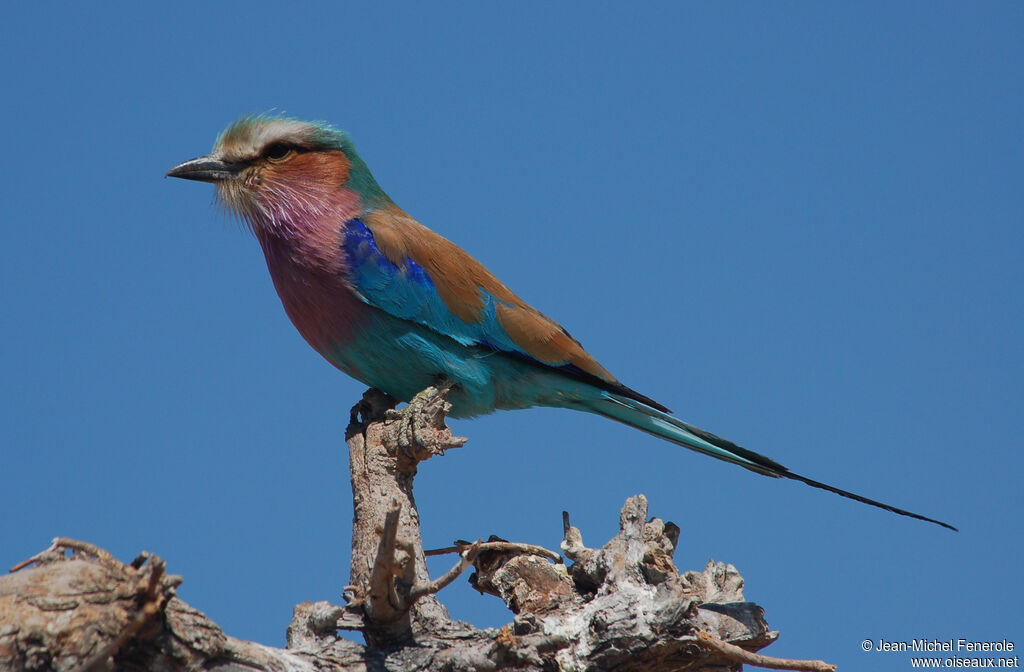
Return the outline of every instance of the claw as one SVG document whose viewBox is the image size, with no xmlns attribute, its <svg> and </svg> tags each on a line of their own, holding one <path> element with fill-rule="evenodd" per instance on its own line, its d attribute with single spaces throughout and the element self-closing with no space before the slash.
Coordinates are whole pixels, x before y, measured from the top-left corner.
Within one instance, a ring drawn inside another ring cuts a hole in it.
<svg viewBox="0 0 1024 672">
<path fill-rule="evenodd" d="M 436 386 L 429 387 L 418 394 L 410 401 L 407 407 L 401 410 L 390 410 L 385 413 L 385 418 L 389 420 L 398 420 L 397 437 L 398 446 L 409 459 L 420 461 L 434 454 L 444 454 L 445 449 L 462 446 L 466 439 L 451 436 L 450 430 L 444 425 L 444 415 L 450 408 L 447 399 L 447 394 L 454 386 L 454 382 L 443 377 Z"/>
</svg>

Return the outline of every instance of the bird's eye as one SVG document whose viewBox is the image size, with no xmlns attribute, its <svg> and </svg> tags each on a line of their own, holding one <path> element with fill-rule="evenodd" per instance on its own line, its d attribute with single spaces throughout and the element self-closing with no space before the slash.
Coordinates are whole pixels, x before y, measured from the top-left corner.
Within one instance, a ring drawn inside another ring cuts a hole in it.
<svg viewBox="0 0 1024 672">
<path fill-rule="evenodd" d="M 273 143 L 265 148 L 263 152 L 264 157 L 274 161 L 285 159 L 293 153 L 294 149 L 292 146 L 282 143 Z"/>
</svg>

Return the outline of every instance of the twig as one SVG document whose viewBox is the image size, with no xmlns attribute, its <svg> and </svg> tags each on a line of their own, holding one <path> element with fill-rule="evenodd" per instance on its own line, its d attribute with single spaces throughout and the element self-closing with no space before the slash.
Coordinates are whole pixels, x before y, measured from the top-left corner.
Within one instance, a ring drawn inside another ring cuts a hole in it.
<svg viewBox="0 0 1024 672">
<path fill-rule="evenodd" d="M 557 562 L 561 562 L 561 556 L 557 553 L 536 545 L 503 541 L 483 542 L 478 541 L 472 546 L 478 546 L 480 552 L 490 551 L 516 553 L 542 556 Z M 424 551 L 426 556 L 434 556 L 455 553 L 460 553 L 471 545 L 466 543 L 454 546 Z"/>
<path fill-rule="evenodd" d="M 707 649 L 714 651 L 735 662 L 768 669 L 805 671 L 810 672 L 834 672 L 837 666 L 818 660 L 803 660 L 785 659 L 762 655 L 750 652 L 737 646 L 723 641 L 703 631 L 697 631 L 698 643 Z"/>
<path fill-rule="evenodd" d="M 9 573 L 14 573 L 40 560 L 43 556 L 55 552 L 58 548 L 57 543 L 58 539 L 54 539 L 51 545 L 46 549 L 15 565 L 9 569 Z"/>
<path fill-rule="evenodd" d="M 424 550 L 424 556 L 436 556 L 454 553 L 460 553 L 464 546 L 452 546 L 435 549 Z"/>
<path fill-rule="evenodd" d="M 451 583 L 466 569 L 472 565 L 481 547 L 486 546 L 483 542 L 478 541 L 461 551 L 460 559 L 452 569 L 437 579 L 425 584 L 416 584 L 410 589 L 409 596 L 410 605 L 425 595 L 435 594 Z"/>
<path fill-rule="evenodd" d="M 47 555 L 62 549 L 66 549 L 92 556 L 98 561 L 105 564 L 121 564 L 108 552 L 90 543 L 69 538 L 59 537 L 53 539 L 51 545 L 46 549 L 21 562 L 10 568 L 9 572 L 13 573 L 37 562 Z"/>
</svg>

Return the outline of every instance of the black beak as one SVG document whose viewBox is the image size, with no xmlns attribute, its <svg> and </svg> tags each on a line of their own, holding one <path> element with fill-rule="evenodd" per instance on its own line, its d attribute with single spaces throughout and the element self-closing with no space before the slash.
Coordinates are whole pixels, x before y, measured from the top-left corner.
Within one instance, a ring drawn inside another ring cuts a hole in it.
<svg viewBox="0 0 1024 672">
<path fill-rule="evenodd" d="M 166 176 L 213 183 L 233 178 L 245 165 L 226 163 L 211 156 L 204 156 L 192 159 L 176 166 L 167 172 Z"/>
</svg>

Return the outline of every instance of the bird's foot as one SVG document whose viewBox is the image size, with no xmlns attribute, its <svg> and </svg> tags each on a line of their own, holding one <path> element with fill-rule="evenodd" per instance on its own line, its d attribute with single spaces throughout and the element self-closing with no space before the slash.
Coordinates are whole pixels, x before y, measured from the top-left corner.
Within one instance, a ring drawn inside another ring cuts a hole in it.
<svg viewBox="0 0 1024 672">
<path fill-rule="evenodd" d="M 409 458 L 415 461 L 421 461 L 435 454 L 443 454 L 449 448 L 461 447 L 468 439 L 453 436 L 450 430 L 445 424 L 445 415 L 451 408 L 451 404 L 447 402 L 447 394 L 455 384 L 446 378 L 439 381 L 438 385 L 429 387 L 416 395 L 404 409 L 391 409 L 385 412 L 385 420 L 399 420 L 397 431 L 397 442 L 403 453 Z"/>
</svg>

